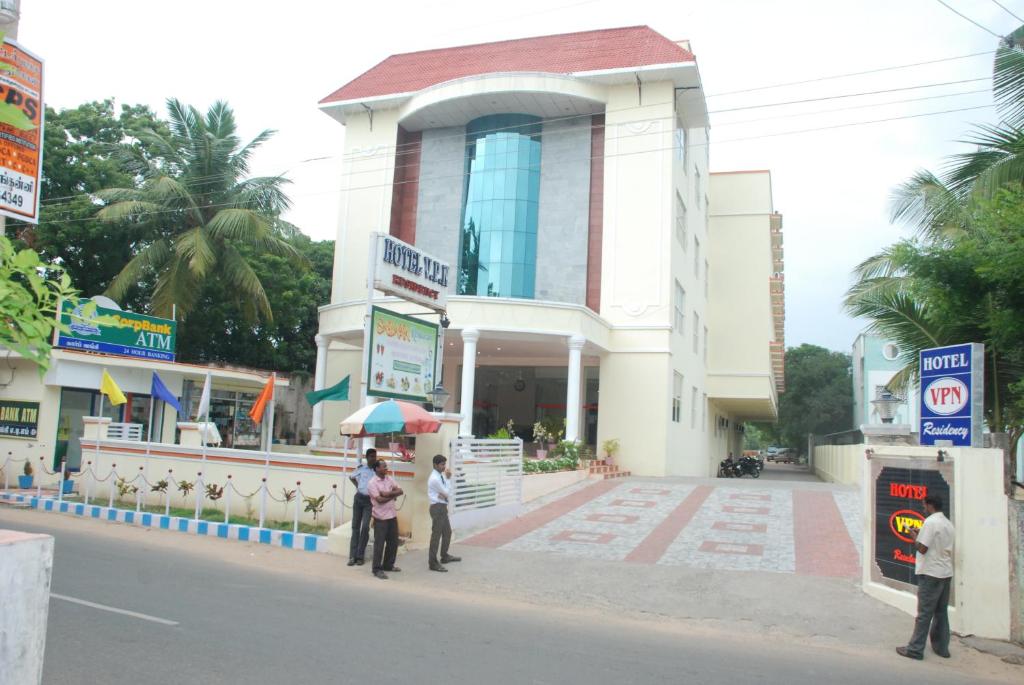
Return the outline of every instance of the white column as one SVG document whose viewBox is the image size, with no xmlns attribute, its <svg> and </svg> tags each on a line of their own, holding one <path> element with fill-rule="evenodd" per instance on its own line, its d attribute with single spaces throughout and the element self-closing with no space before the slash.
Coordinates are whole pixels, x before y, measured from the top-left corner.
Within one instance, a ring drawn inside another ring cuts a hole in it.
<svg viewBox="0 0 1024 685">
<path fill-rule="evenodd" d="M 461 391 L 460 410 L 462 417 L 460 424 L 459 434 L 463 436 L 472 436 L 473 405 L 475 381 L 475 373 L 477 350 L 477 342 L 480 336 L 479 330 L 472 328 L 462 330 L 463 348 L 463 365 Z"/>
<path fill-rule="evenodd" d="M 581 383 L 582 349 L 586 341 L 582 336 L 574 335 L 568 339 L 569 354 L 566 411 L 566 424 L 565 441 L 576 441 L 580 438 L 579 433 L 581 410 L 581 396 L 580 387 Z"/>
<path fill-rule="evenodd" d="M 317 350 L 314 384 L 314 390 L 319 391 L 325 387 L 326 379 L 326 365 L 329 340 L 324 335 L 317 335 L 315 339 Z M 324 429 L 323 424 L 323 401 L 313 406 L 312 413 L 311 438 L 308 446 L 314 447 L 319 446 Z"/>
</svg>

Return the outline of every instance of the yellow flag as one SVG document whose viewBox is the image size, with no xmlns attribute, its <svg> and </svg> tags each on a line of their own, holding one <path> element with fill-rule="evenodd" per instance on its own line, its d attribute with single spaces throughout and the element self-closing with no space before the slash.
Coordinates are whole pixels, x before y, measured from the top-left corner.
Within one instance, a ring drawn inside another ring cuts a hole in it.
<svg viewBox="0 0 1024 685">
<path fill-rule="evenodd" d="M 102 393 L 107 396 L 112 405 L 117 406 L 125 403 L 126 399 L 123 393 L 108 372 L 104 369 L 102 373 L 102 377 L 99 390 Z"/>
</svg>

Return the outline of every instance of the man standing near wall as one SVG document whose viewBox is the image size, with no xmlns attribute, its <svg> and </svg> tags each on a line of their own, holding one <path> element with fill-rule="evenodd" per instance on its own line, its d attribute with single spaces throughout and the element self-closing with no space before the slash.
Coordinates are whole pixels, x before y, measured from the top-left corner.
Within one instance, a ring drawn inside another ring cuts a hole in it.
<svg viewBox="0 0 1024 685">
<path fill-rule="evenodd" d="M 377 460 L 377 454 L 375 448 L 371 448 L 366 451 L 366 463 L 359 465 L 350 477 L 350 481 L 357 487 L 352 506 L 352 528 L 348 566 L 363 565 L 366 547 L 368 543 L 372 506 L 368 488 L 369 482 L 375 475 L 374 471 Z"/>
<path fill-rule="evenodd" d="M 372 514 L 374 521 L 374 543 L 372 571 L 374 576 L 381 579 L 388 579 L 385 571 L 398 572 L 402 569 L 395 566 L 398 542 L 397 509 L 394 501 L 404 493 L 389 474 L 385 461 L 379 459 L 375 464 L 375 476 L 369 481 L 368 492 L 372 501 Z"/>
<path fill-rule="evenodd" d="M 909 532 L 915 543 L 916 554 L 915 571 L 918 577 L 918 609 L 914 632 L 907 646 L 896 648 L 897 653 L 905 657 L 921 660 L 929 634 L 933 651 L 941 657 L 949 658 L 950 632 L 947 611 L 953 566 L 954 527 L 942 512 L 944 502 L 940 497 L 932 495 L 925 498 L 924 505 L 927 516 L 920 530 Z"/>
<path fill-rule="evenodd" d="M 443 564 L 461 561 L 460 557 L 453 556 L 448 553 L 452 532 L 448 512 L 448 508 L 451 495 L 451 488 L 450 483 L 451 473 L 446 466 L 446 459 L 443 455 L 439 454 L 433 457 L 433 470 L 428 480 L 428 489 L 429 509 L 432 525 L 429 547 L 428 563 L 430 570 L 440 572 L 448 572 Z M 437 557 L 439 545 L 441 557 L 440 562 Z"/>
</svg>

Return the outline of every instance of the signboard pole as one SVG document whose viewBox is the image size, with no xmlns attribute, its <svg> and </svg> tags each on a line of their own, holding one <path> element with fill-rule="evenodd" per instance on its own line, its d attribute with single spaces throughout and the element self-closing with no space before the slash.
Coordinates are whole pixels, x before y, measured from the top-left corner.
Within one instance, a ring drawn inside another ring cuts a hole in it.
<svg viewBox="0 0 1024 685">
<path fill-rule="evenodd" d="M 271 453 L 272 449 L 276 394 L 276 383 L 272 388 L 272 395 L 269 409 L 270 413 L 269 419 L 266 425 L 266 439 L 265 462 L 264 478 L 268 478 L 269 474 L 269 466 Z"/>
<path fill-rule="evenodd" d="M 360 409 L 369 405 L 368 387 L 368 379 L 370 364 L 370 344 L 373 306 L 375 289 L 374 285 L 376 275 L 375 271 L 378 258 L 378 241 L 375 234 L 371 236 L 371 244 L 369 252 L 367 279 L 367 295 L 364 319 L 362 367 L 360 386 Z M 373 446 L 374 438 L 363 438 L 361 448 L 357 452 L 357 456 Z"/>
<path fill-rule="evenodd" d="M 94 459 L 96 468 L 98 469 L 100 452 L 99 437 L 99 426 L 103 424 L 98 423 L 96 428 L 95 445 L 95 455 Z M 100 399 L 98 416 L 103 417 L 103 407 L 104 395 L 101 391 L 99 398 Z M 98 475 L 98 471 L 94 473 L 94 477 Z"/>
</svg>

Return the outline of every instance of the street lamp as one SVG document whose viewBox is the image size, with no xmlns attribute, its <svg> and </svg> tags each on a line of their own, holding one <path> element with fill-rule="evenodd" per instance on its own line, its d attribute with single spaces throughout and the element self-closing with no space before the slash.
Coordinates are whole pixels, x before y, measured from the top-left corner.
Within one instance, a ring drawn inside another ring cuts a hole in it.
<svg viewBox="0 0 1024 685">
<path fill-rule="evenodd" d="M 450 397 L 450 393 L 439 383 L 434 389 L 425 394 L 430 401 L 434 411 L 442 411 L 445 405 Z"/>
<path fill-rule="evenodd" d="M 876 399 L 870 402 L 875 408 L 883 424 L 889 424 L 893 423 L 896 413 L 904 400 L 888 391 L 882 391 Z"/>
</svg>

